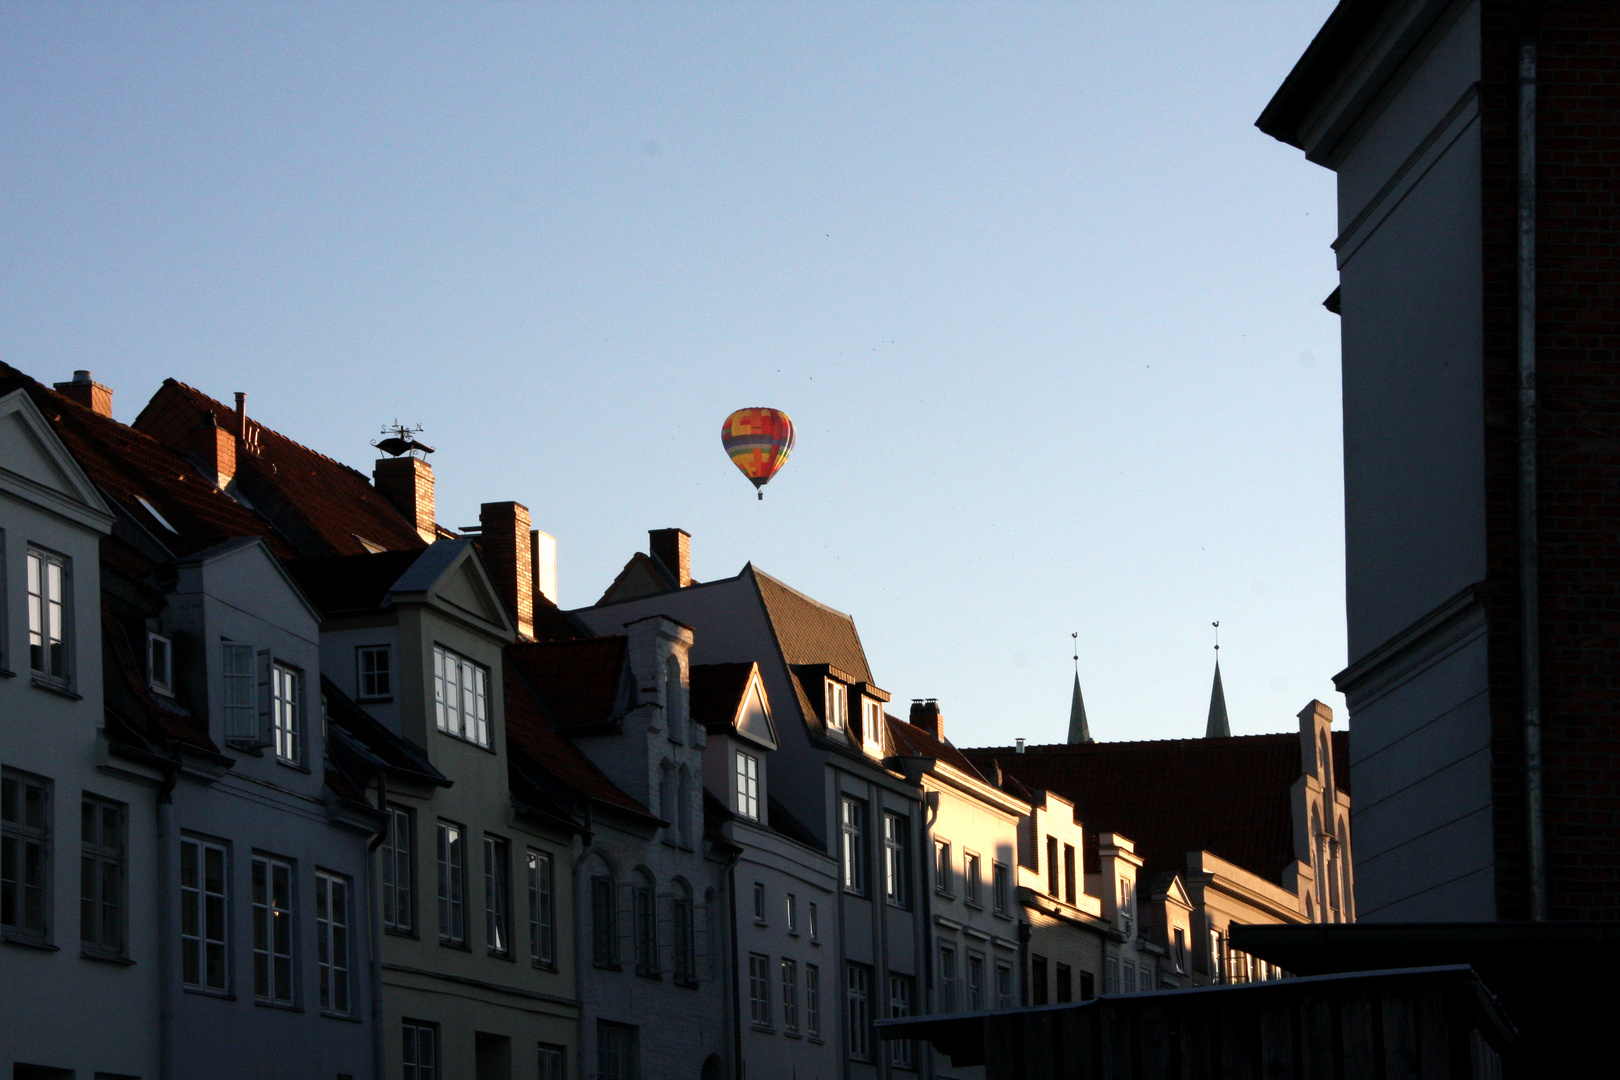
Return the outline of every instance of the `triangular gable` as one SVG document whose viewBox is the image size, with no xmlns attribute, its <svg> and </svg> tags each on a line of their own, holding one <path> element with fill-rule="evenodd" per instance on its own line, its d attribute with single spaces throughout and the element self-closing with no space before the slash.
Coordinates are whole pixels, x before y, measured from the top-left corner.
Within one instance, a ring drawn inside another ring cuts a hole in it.
<svg viewBox="0 0 1620 1080">
<path fill-rule="evenodd" d="M 779 746 L 762 679 L 756 666 L 750 677 L 733 725 L 738 734 L 775 749 Z"/>
<path fill-rule="evenodd" d="M 70 520 L 103 533 L 110 533 L 114 519 L 111 509 L 24 390 L 18 389 L 0 399 L 0 489 Z"/>
<path fill-rule="evenodd" d="M 255 536 L 236 538 L 222 543 L 181 560 L 178 565 L 214 563 L 227 561 L 239 557 L 256 555 L 263 565 L 269 567 L 271 574 L 279 579 L 318 625 L 322 617 L 321 612 L 289 573 L 283 561 L 275 556 L 264 538 Z"/>
<path fill-rule="evenodd" d="M 1192 905 L 1181 879 L 1180 875 L 1173 875 L 1165 887 L 1154 894 L 1155 899 L 1165 899 L 1190 909 Z"/>
<path fill-rule="evenodd" d="M 392 595 L 423 594 L 436 607 L 481 629 L 509 639 L 515 636 L 515 626 L 475 550 L 469 540 L 439 540 L 427 549 L 393 586 Z"/>
</svg>

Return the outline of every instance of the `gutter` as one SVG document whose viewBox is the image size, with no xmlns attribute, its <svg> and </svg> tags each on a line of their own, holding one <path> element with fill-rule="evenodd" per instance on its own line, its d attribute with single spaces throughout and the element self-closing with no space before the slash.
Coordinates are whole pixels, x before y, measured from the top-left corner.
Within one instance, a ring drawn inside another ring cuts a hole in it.
<svg viewBox="0 0 1620 1080">
<path fill-rule="evenodd" d="M 1537 461 L 1537 425 L 1536 176 L 1538 49 L 1535 23 L 1538 5 L 1531 0 L 1525 4 L 1519 49 L 1518 98 L 1518 246 L 1517 263 L 1518 351 L 1517 470 L 1518 476 L 1520 641 L 1529 899 L 1530 919 L 1539 923 L 1548 919 L 1548 894 L 1545 846 L 1539 615 L 1539 560 Z"/>
</svg>

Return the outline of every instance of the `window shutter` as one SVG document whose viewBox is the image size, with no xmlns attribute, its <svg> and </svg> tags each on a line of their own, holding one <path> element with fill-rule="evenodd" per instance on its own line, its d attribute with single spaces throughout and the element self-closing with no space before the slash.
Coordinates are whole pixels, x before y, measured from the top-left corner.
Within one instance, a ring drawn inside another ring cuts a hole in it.
<svg viewBox="0 0 1620 1080">
<path fill-rule="evenodd" d="M 262 650 L 257 653 L 258 727 L 255 740 L 258 746 L 267 746 L 273 744 L 271 715 L 272 707 L 272 688 L 271 684 L 272 670 L 271 653 L 267 650 Z"/>
</svg>

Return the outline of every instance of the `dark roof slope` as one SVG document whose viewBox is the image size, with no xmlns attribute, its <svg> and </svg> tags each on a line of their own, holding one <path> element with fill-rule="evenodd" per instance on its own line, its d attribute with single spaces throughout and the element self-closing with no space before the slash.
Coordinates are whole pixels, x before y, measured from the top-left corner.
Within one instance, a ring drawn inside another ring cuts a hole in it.
<svg viewBox="0 0 1620 1080">
<path fill-rule="evenodd" d="M 249 469 L 335 554 L 363 554 L 368 551 L 359 536 L 387 549 L 418 550 L 426 545 L 413 526 L 374 487 L 365 475 L 248 418 L 248 440 L 258 451 L 238 453 L 237 470 Z M 214 423 L 233 431 L 237 418 L 235 410 L 174 379 L 167 379 L 136 419 L 133 426 L 172 448 L 188 447 L 192 432 L 211 412 Z"/>
<path fill-rule="evenodd" d="M 507 649 L 509 666 L 515 666 L 545 705 L 560 731 L 598 727 L 613 721 L 619 704 L 628 652 L 628 639 L 621 635 L 605 637 L 517 644 Z"/>
<path fill-rule="evenodd" d="M 505 665 L 505 695 L 507 735 L 510 747 L 516 748 L 529 766 L 543 771 L 573 791 L 590 799 L 645 816 L 652 816 L 646 807 L 614 785 L 588 757 L 554 729 L 544 704 L 519 669 L 519 665 L 510 662 Z M 507 649 L 509 661 L 513 652 L 530 646 L 512 646 Z"/>
<path fill-rule="evenodd" d="M 924 729 L 885 713 L 889 735 L 889 746 L 896 755 L 929 758 L 947 763 L 974 779 L 984 780 L 978 768 L 960 751 L 947 741 L 937 740 Z"/>
<path fill-rule="evenodd" d="M 15 369 L 0 362 L 0 395 L 22 388 L 52 426 L 59 438 L 100 492 L 169 554 L 181 558 L 240 536 L 264 536 L 278 556 L 293 553 L 263 518 L 247 509 L 202 476 L 184 457 L 139 431 L 97 413 L 48 388 Z"/>
<path fill-rule="evenodd" d="M 335 729 L 350 737 L 368 754 L 391 772 L 412 777 L 437 786 L 448 787 L 453 784 L 431 762 L 423 749 L 413 742 L 395 733 L 354 702 L 330 679 L 323 674 L 321 686 L 327 716 Z"/>
<path fill-rule="evenodd" d="M 313 603 L 325 614 L 376 609 L 382 606 L 392 587 L 422 555 L 421 549 L 367 554 L 291 560 L 286 565 L 290 574 Z"/>
<path fill-rule="evenodd" d="M 852 617 L 820 603 L 750 565 L 750 569 L 787 665 L 830 664 L 852 675 L 859 681 L 872 682 L 871 671 Z"/>
<path fill-rule="evenodd" d="M 1029 788 L 1049 790 L 1074 803 L 1077 817 L 1092 834 L 1110 830 L 1131 839 L 1150 870 L 1183 870 L 1187 852 L 1205 850 L 1275 882 L 1294 858 L 1291 788 L 1303 773 L 1298 733 L 1223 738 L 1030 746 L 1020 755 L 1011 748 L 968 749 L 963 753 L 984 770 L 994 764 Z M 1339 761 L 1348 761 L 1347 734 L 1335 733 L 1334 754 Z"/>
<path fill-rule="evenodd" d="M 1301 127 L 1313 106 L 1330 87 L 1355 50 L 1391 6 L 1391 0 L 1340 0 L 1256 121 L 1261 131 L 1303 150 Z"/>
<path fill-rule="evenodd" d="M 752 662 L 691 665 L 689 679 L 689 705 L 692 718 L 711 732 L 729 731 L 739 709 L 751 675 L 757 665 Z"/>
</svg>

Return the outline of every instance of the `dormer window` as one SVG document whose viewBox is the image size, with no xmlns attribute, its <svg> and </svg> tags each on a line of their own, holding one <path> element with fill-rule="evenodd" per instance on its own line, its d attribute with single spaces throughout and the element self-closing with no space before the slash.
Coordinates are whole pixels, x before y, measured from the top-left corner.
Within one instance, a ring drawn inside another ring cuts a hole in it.
<svg viewBox="0 0 1620 1080">
<path fill-rule="evenodd" d="M 868 753 L 874 756 L 881 756 L 883 741 L 882 737 L 883 715 L 883 704 L 875 698 L 862 696 L 862 728 L 863 742 Z"/>
<path fill-rule="evenodd" d="M 148 681 L 152 691 L 166 695 L 172 695 L 172 647 L 170 639 L 155 633 L 149 633 L 147 640 Z"/>
<path fill-rule="evenodd" d="M 829 729 L 842 731 L 847 728 L 848 698 L 848 689 L 844 684 L 829 677 L 825 683 L 825 702 L 826 724 Z"/>
<path fill-rule="evenodd" d="M 356 651 L 359 696 L 361 701 L 386 699 L 391 698 L 393 691 L 391 653 L 388 645 L 358 647 Z"/>
<path fill-rule="evenodd" d="M 1132 935 L 1134 922 L 1134 887 L 1132 882 L 1125 878 L 1120 878 L 1118 884 L 1119 901 L 1118 908 L 1119 923 L 1122 931 L 1128 938 Z"/>
<path fill-rule="evenodd" d="M 490 747 L 489 702 L 489 674 L 486 668 L 437 645 L 434 651 L 434 684 L 436 721 L 438 729 L 452 736 L 485 748 Z"/>
</svg>

